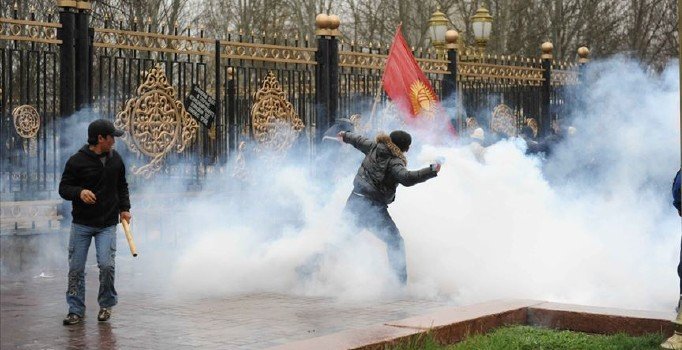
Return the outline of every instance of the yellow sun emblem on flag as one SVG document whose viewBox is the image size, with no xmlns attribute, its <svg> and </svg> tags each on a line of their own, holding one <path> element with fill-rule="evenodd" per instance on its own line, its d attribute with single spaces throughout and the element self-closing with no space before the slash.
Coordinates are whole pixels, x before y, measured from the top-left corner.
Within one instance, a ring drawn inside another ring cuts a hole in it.
<svg viewBox="0 0 682 350">
<path fill-rule="evenodd" d="M 413 111 L 415 115 L 423 115 L 431 119 L 433 118 L 437 107 L 436 99 L 432 91 L 420 80 L 417 80 L 410 85 L 410 97 Z"/>
</svg>

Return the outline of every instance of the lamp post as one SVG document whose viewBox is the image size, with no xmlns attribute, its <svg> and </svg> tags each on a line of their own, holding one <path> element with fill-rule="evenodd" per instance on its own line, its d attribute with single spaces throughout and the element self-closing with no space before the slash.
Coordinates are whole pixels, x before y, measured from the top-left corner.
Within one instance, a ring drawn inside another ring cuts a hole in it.
<svg viewBox="0 0 682 350">
<path fill-rule="evenodd" d="M 438 56 L 442 56 L 444 52 L 445 48 L 445 39 L 447 28 L 449 22 L 445 14 L 440 11 L 440 6 L 438 6 L 437 10 L 434 12 L 429 20 L 429 31 L 431 43 L 437 51 Z"/>
<path fill-rule="evenodd" d="M 490 37 L 492 26 L 493 18 L 485 7 L 481 6 L 477 11 L 475 15 L 471 18 L 472 22 L 472 26 L 476 43 L 481 53 L 485 52 L 485 48 Z"/>
</svg>

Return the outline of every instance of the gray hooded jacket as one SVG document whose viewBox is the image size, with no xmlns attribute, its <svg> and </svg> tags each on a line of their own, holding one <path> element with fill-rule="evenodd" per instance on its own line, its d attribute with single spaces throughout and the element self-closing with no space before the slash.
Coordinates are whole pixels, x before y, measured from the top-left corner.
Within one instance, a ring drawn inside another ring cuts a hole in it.
<svg viewBox="0 0 682 350">
<path fill-rule="evenodd" d="M 355 177 L 353 192 L 387 205 L 393 202 L 398 184 L 406 186 L 411 186 L 437 176 L 437 172 L 428 167 L 415 171 L 409 171 L 406 167 L 407 162 L 404 154 L 391 140 L 389 136 L 384 134 L 379 134 L 374 141 L 357 134 L 346 132 L 343 138 L 344 142 L 351 144 L 366 155 Z"/>
</svg>

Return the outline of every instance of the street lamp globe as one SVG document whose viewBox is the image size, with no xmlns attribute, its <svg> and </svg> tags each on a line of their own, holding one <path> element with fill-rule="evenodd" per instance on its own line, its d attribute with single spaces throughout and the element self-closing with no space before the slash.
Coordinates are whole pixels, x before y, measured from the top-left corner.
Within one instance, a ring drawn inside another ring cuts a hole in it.
<svg viewBox="0 0 682 350">
<path fill-rule="evenodd" d="M 477 44 L 483 51 L 489 39 L 492 27 L 493 18 L 485 7 L 481 6 L 477 11 L 475 15 L 471 18 L 474 35 Z"/>
<path fill-rule="evenodd" d="M 432 45 L 437 49 L 442 50 L 445 44 L 445 34 L 447 30 L 447 26 L 449 22 L 445 14 L 440 11 L 440 7 L 438 7 L 429 20 L 429 32 Z"/>
</svg>

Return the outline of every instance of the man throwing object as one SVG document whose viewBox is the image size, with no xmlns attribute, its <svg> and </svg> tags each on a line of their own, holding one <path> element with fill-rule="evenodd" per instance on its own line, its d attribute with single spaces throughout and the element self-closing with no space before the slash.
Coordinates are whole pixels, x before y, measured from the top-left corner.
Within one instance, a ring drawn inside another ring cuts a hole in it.
<svg viewBox="0 0 682 350">
<path fill-rule="evenodd" d="M 441 165 L 436 163 L 417 171 L 410 171 L 406 169 L 407 162 L 405 154 L 409 149 L 411 142 L 411 137 L 406 131 L 396 130 L 389 135 L 379 134 L 374 142 L 360 135 L 349 132 L 339 132 L 338 137 L 356 148 L 366 155 L 359 168 L 353 182 L 354 188 L 347 201 L 344 211 L 353 217 L 358 227 L 367 229 L 387 244 L 387 253 L 389 262 L 399 281 L 404 285 L 407 280 L 406 259 L 403 239 L 397 227 L 387 210 L 388 205 L 394 201 L 397 185 L 411 186 L 437 176 Z"/>
</svg>

